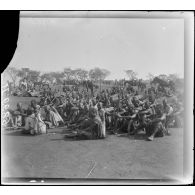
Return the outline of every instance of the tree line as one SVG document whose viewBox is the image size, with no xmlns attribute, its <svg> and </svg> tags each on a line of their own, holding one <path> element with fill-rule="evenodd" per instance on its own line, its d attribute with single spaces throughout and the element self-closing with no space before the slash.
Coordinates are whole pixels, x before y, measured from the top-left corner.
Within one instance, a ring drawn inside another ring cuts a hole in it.
<svg viewBox="0 0 195 195">
<path fill-rule="evenodd" d="M 69 68 L 64 68 L 63 71 L 59 71 L 43 73 L 39 71 L 33 70 L 29 68 L 23 68 L 19 69 L 11 66 L 10 67 L 8 66 L 6 70 L 5 69 L 4 74 L 7 74 L 10 78 L 14 86 L 16 86 L 16 81 L 19 80 L 19 81 L 24 79 L 25 78 L 30 81 L 35 83 L 37 82 L 41 82 L 48 81 L 51 83 L 63 84 L 65 80 L 66 81 L 75 81 L 80 82 L 89 80 L 100 84 L 110 75 L 110 71 L 106 69 L 102 69 L 97 67 L 92 69 L 88 71 L 84 69 L 80 68 L 75 69 Z M 163 80 L 167 80 L 178 81 L 178 77 L 179 78 L 177 74 L 171 74 L 167 75 L 163 74 L 161 74 L 157 76 L 157 77 Z M 135 71 L 128 69 L 130 70 L 124 70 L 129 80 L 138 80 L 137 74 Z M 156 76 L 150 73 L 147 74 L 148 81 L 152 81 Z"/>
<path fill-rule="evenodd" d="M 85 81 L 89 80 L 97 82 L 98 81 L 102 82 L 101 81 L 105 80 L 106 77 L 110 75 L 110 71 L 109 71 L 105 69 L 95 68 L 88 71 L 84 69 L 79 68 L 77 69 L 66 68 L 65 67 L 63 71 L 50 72 L 42 73 L 40 71 L 32 70 L 28 68 L 23 68 L 19 69 L 14 67 L 7 67 L 7 68 L 4 72 L 4 74 L 7 74 L 11 80 L 11 81 L 15 87 L 16 85 L 17 80 L 21 80 L 26 79 L 33 82 L 47 81 L 51 82 L 55 82 L 59 84 L 62 84 L 64 80 L 68 81 L 72 80 L 77 81 Z"/>
</svg>

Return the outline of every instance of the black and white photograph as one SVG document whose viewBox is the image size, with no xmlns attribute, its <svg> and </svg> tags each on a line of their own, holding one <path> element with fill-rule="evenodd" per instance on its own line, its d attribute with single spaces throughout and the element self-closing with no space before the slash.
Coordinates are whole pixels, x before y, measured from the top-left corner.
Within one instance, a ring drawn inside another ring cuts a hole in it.
<svg viewBox="0 0 195 195">
<path fill-rule="evenodd" d="M 38 185 L 57 184 L 61 185 L 72 184 L 121 184 L 125 185 L 140 184 L 154 185 L 159 184 L 184 184 L 192 181 L 193 172 L 186 174 L 186 164 L 185 149 L 188 143 L 192 143 L 193 137 L 185 137 L 194 130 L 186 120 L 187 91 L 186 86 L 187 72 L 192 71 L 186 64 L 186 51 L 188 37 L 186 16 L 194 17 L 192 12 L 114 11 L 20 11 L 18 40 L 16 49 L 12 59 L 1 75 L 1 142 L 2 180 L 4 184 L 19 184 Z M 194 115 L 192 106 L 189 115 Z M 189 149 L 191 155 L 193 148 Z M 190 164 L 192 159 L 188 157 Z M 193 169 L 188 167 L 188 171 Z"/>
</svg>

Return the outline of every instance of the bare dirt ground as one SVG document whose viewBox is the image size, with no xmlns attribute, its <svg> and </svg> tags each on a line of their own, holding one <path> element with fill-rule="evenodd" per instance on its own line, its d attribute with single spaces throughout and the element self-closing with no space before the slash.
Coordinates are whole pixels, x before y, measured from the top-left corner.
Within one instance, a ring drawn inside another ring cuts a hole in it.
<svg viewBox="0 0 195 195">
<path fill-rule="evenodd" d="M 19 177 L 64 178 L 82 178 L 125 179 L 164 179 L 169 178 L 174 179 L 181 178 L 183 173 L 183 129 L 171 129 L 170 131 L 172 135 L 161 138 L 157 138 L 152 142 L 146 141 L 144 135 L 133 136 L 129 138 L 125 136 L 108 135 L 106 139 L 102 140 L 73 140 L 65 139 L 61 129 L 52 129 L 49 134 L 34 136 L 22 135 L 20 131 L 10 132 L 5 131 L 2 135 L 2 153 L 3 177 Z"/>
<path fill-rule="evenodd" d="M 2 130 L 1 137 L 2 145 L 2 149 L 1 153 L 2 157 L 2 176 L 7 177 L 44 178 L 90 178 L 113 179 L 174 179 L 181 178 L 183 174 L 183 129 L 170 129 L 171 136 L 166 136 L 162 138 L 157 138 L 152 142 L 146 141 L 144 135 L 131 136 L 130 138 L 124 136 L 108 135 L 106 139 L 100 140 L 81 140 L 77 141 L 64 138 L 64 128 L 49 130 L 49 134 L 36 136 L 22 135 L 20 131 L 10 131 Z M 25 108 L 27 107 L 31 99 L 38 99 L 36 98 L 10 97 L 10 108 L 14 109 L 17 102 L 22 102 Z"/>
</svg>

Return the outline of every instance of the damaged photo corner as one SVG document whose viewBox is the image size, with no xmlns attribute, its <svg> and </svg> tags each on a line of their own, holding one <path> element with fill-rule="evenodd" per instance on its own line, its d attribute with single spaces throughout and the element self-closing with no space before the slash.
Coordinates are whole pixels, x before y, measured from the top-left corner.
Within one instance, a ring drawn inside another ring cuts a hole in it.
<svg viewBox="0 0 195 195">
<path fill-rule="evenodd" d="M 193 12 L 167 11 L 161 12 L 149 11 L 20 11 L 19 31 L 16 51 L 8 66 L 2 74 L 1 90 L 2 98 L 1 108 L 2 126 L 1 136 L 2 184 L 7 185 L 102 185 L 172 185 L 191 184 L 193 180 L 193 84 L 193 68 L 194 58 L 193 54 L 194 24 Z"/>
</svg>

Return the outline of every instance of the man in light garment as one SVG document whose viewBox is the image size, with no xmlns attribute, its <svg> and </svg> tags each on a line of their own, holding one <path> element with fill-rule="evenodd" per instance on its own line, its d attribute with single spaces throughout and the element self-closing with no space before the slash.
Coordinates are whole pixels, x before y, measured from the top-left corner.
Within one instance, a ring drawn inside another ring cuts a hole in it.
<svg viewBox="0 0 195 195">
<path fill-rule="evenodd" d="M 102 135 L 104 139 L 106 136 L 106 123 L 105 119 L 106 107 L 104 110 L 103 105 L 100 101 L 97 105 L 98 111 L 99 116 L 102 123 Z"/>
</svg>

